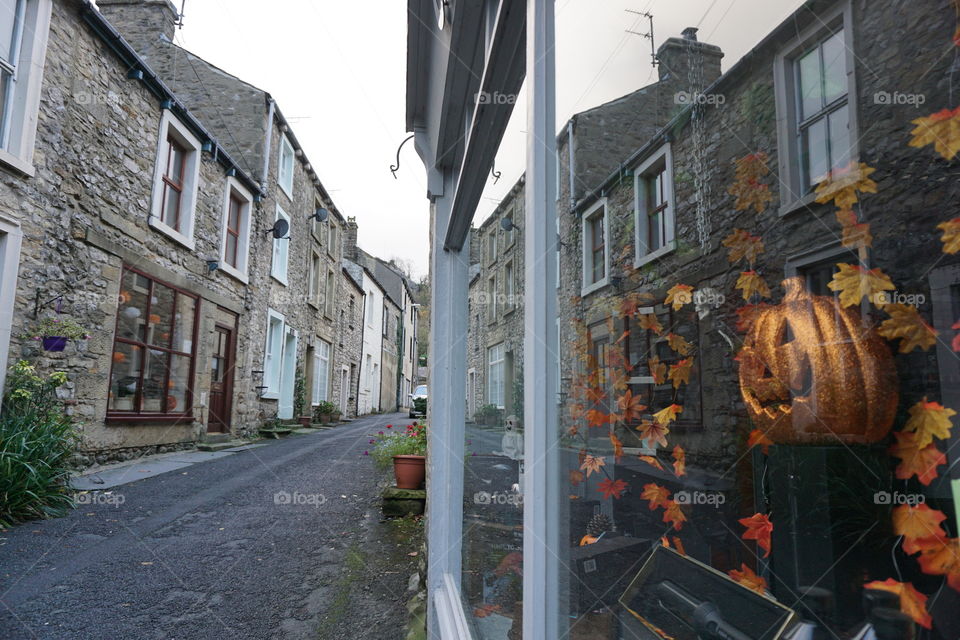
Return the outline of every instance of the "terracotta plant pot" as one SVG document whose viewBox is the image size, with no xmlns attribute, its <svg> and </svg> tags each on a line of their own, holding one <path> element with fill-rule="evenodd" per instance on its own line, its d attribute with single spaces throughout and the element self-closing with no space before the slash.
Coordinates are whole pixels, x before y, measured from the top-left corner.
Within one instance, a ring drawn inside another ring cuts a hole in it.
<svg viewBox="0 0 960 640">
<path fill-rule="evenodd" d="M 299 419 L 300 424 L 305 427 L 309 427 L 312 421 L 312 416 L 306 415 L 308 416 L 300 416 Z"/>
<path fill-rule="evenodd" d="M 68 338 L 55 336 L 43 337 L 42 343 L 44 351 L 55 352 L 60 352 L 64 351 Z"/>
<path fill-rule="evenodd" d="M 319 419 L 321 423 L 326 424 L 330 422 L 330 414 L 322 413 L 324 414 L 318 414 Z"/>
<path fill-rule="evenodd" d="M 425 456 L 411 455 L 398 455 L 393 456 L 396 485 L 398 489 L 420 489 L 424 482 L 425 478 Z"/>
</svg>

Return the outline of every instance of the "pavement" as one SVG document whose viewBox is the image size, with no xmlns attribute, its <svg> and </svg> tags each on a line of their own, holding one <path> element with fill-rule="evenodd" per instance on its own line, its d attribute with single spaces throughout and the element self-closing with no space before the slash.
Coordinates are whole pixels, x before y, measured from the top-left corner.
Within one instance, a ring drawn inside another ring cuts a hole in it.
<svg viewBox="0 0 960 640">
<path fill-rule="evenodd" d="M 381 521 L 378 493 L 387 480 L 364 454 L 371 436 L 388 424 L 405 425 L 411 421 L 403 414 L 369 416 L 336 428 L 224 451 L 176 453 L 74 479 L 74 486 L 97 489 L 78 496 L 79 506 L 65 517 L 25 523 L 0 532 L 0 639 L 230 638 L 395 640 L 404 637 L 409 578 L 416 570 L 422 534 L 421 524 L 409 521 Z"/>
</svg>

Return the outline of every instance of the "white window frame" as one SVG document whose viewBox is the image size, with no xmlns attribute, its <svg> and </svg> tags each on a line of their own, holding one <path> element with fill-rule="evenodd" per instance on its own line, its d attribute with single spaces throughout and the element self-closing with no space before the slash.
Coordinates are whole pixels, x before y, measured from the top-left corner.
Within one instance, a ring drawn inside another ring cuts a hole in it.
<svg viewBox="0 0 960 640">
<path fill-rule="evenodd" d="M 195 249 L 194 231 L 196 219 L 196 210 L 199 181 L 199 172 L 202 159 L 202 144 L 181 121 L 177 119 L 170 110 L 164 110 L 161 117 L 154 169 L 151 209 L 148 224 L 152 228 L 191 250 Z M 164 185 L 163 179 L 167 163 L 167 146 L 169 137 L 175 138 L 187 151 L 184 160 L 184 173 L 182 197 L 180 208 L 181 230 L 177 230 L 162 221 Z"/>
<path fill-rule="evenodd" d="M 292 225 L 285 238 L 274 238 L 271 259 L 271 276 L 283 285 L 288 286 L 289 257 L 292 229 Z M 289 224 L 292 220 L 279 204 L 276 207 L 276 212 L 275 221 L 285 219 Z M 282 265 L 281 260 L 280 256 L 282 256 Z"/>
<path fill-rule="evenodd" d="M 634 244 L 635 248 L 634 267 L 637 268 L 670 253 L 676 249 L 675 231 L 675 207 L 674 182 L 671 145 L 667 143 L 655 151 L 634 170 L 634 223 L 635 233 Z M 667 206 L 663 211 L 664 235 L 662 246 L 654 251 L 649 251 L 646 242 L 649 230 L 649 217 L 647 209 L 647 190 L 646 179 L 651 175 L 651 169 L 664 163 Z"/>
<path fill-rule="evenodd" d="M 245 284 L 249 282 L 248 272 L 249 258 L 250 230 L 253 208 L 253 195 L 235 177 L 228 177 L 226 181 L 220 243 L 220 270 Z M 228 264 L 226 260 L 226 248 L 227 228 L 230 210 L 231 195 L 238 197 L 243 203 L 241 214 L 237 253 L 237 267 Z"/>
<path fill-rule="evenodd" d="M 2 397 L 7 368 L 9 344 L 12 333 L 13 315 L 17 285 L 20 255 L 23 233 L 18 222 L 0 215 L 0 364 L 0 397 Z"/>
<path fill-rule="evenodd" d="M 330 219 L 328 219 L 327 240 L 327 252 L 334 260 L 339 259 L 339 243 L 338 239 L 339 227 Z"/>
<path fill-rule="evenodd" d="M 611 253 L 609 227 L 608 199 L 604 197 L 600 199 L 589 208 L 583 215 L 581 221 L 582 274 L 582 282 L 581 297 L 591 293 L 609 284 L 611 260 Z M 592 270 L 592 233 L 590 229 L 591 221 L 600 214 L 603 218 L 604 248 L 604 276 L 594 283 L 589 282 Z"/>
<path fill-rule="evenodd" d="M 19 32 L 20 45 L 15 53 L 14 65 L 9 90 L 9 98 L 6 108 L 0 109 L 5 115 L 0 122 L 0 166 L 10 168 L 29 177 L 35 176 L 33 160 L 45 58 L 49 34 L 52 0 L 25 0 L 22 10 L 22 20 Z"/>
<path fill-rule="evenodd" d="M 264 354 L 263 377 L 264 393 L 260 396 L 265 399 L 279 399 L 282 374 L 283 354 L 287 329 L 284 315 L 269 307 L 267 313 Z M 271 327 L 278 322 L 277 343 L 273 344 L 272 340 Z"/>
<path fill-rule="evenodd" d="M 294 148 L 287 135 L 281 134 L 278 155 L 278 165 L 277 182 L 282 191 L 292 200 L 294 188 L 294 178 L 296 163 L 296 157 Z M 285 163 L 285 158 L 289 158 L 289 164 Z"/>
<path fill-rule="evenodd" d="M 317 406 L 320 402 L 329 400 L 330 396 L 330 358 L 332 351 L 332 344 L 322 339 L 318 339 L 313 354 L 313 373 L 312 406 Z"/>
<path fill-rule="evenodd" d="M 505 409 L 506 391 L 506 350 L 504 341 L 494 345 L 487 349 L 487 367 L 486 371 L 487 391 L 487 402 L 494 405 L 499 409 Z M 495 398 L 493 381 L 494 377 L 493 373 L 494 367 L 499 367 L 499 392 Z"/>
<path fill-rule="evenodd" d="M 849 159 L 856 160 L 859 156 L 859 131 L 856 77 L 855 72 L 857 61 L 855 56 L 854 27 L 851 3 L 846 0 L 816 18 L 813 23 L 781 48 L 774 60 L 774 81 L 777 123 L 777 142 L 778 154 L 780 203 L 779 216 L 813 204 L 816 197 L 815 191 L 804 193 L 807 189 L 802 183 L 800 159 L 794 67 L 797 57 L 831 33 L 843 28 L 848 79 L 847 94 L 848 121 L 850 146 Z"/>
<path fill-rule="evenodd" d="M 325 317 L 332 319 L 334 314 L 334 306 L 336 295 L 336 275 L 334 269 L 327 269 L 325 276 L 323 310 Z"/>
<path fill-rule="evenodd" d="M 326 272 L 323 264 L 321 252 L 316 248 L 311 248 L 309 253 L 308 278 L 308 303 L 316 309 L 320 309 L 321 305 L 321 294 L 326 282 Z"/>
</svg>

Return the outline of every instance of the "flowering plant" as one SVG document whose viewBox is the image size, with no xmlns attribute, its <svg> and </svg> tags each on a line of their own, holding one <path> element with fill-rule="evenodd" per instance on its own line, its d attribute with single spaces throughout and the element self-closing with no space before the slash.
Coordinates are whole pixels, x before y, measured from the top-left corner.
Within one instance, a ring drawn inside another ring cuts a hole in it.
<svg viewBox="0 0 960 640">
<path fill-rule="evenodd" d="M 381 431 L 369 442 L 374 446 L 372 452 L 368 452 L 374 459 L 375 464 L 382 469 L 389 468 L 395 455 L 426 455 L 427 444 L 426 437 L 426 424 L 418 422 L 407 426 L 404 430 L 394 429 L 393 425 L 387 425 L 387 432 Z"/>
<path fill-rule="evenodd" d="M 73 340 L 84 340 L 90 338 L 86 330 L 77 322 L 69 318 L 54 317 L 46 317 L 34 325 L 32 329 L 23 336 L 28 339 L 41 340 L 46 337 L 62 337 Z"/>
</svg>

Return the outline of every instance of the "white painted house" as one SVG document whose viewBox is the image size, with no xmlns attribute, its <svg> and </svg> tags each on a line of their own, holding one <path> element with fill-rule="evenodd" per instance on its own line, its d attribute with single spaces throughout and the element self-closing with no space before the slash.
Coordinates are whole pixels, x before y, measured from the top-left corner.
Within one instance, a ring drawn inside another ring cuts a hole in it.
<svg viewBox="0 0 960 640">
<path fill-rule="evenodd" d="M 362 284 L 364 292 L 364 303 L 362 329 L 363 334 L 361 352 L 357 415 L 364 415 L 380 409 L 383 334 L 382 330 L 385 292 L 383 288 L 366 268 L 355 265 L 362 273 Z"/>
</svg>

